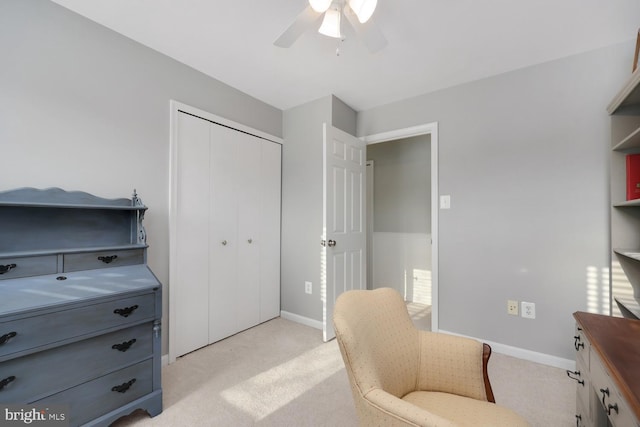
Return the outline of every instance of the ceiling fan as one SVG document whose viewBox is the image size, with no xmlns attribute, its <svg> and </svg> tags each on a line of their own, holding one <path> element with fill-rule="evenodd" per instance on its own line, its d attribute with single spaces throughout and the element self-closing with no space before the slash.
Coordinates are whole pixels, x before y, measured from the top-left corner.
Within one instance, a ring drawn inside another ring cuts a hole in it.
<svg viewBox="0 0 640 427">
<path fill-rule="evenodd" d="M 289 27 L 275 40 L 274 45 L 285 48 L 290 47 L 303 33 L 316 26 L 323 16 L 322 23 L 318 28 L 318 32 L 329 37 L 344 39 L 341 27 L 342 16 L 344 17 L 354 30 L 357 37 L 361 39 L 370 52 L 374 53 L 384 48 L 388 44 L 386 39 L 371 17 L 377 5 L 377 0 L 309 0 L 307 7 L 300 13 Z"/>
</svg>

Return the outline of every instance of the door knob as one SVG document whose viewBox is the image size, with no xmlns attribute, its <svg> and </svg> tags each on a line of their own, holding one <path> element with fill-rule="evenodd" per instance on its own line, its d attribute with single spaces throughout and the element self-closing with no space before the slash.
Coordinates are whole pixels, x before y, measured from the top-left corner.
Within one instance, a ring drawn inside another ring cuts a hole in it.
<svg viewBox="0 0 640 427">
<path fill-rule="evenodd" d="M 331 247 L 335 247 L 336 245 L 336 241 L 334 240 L 328 240 L 328 246 Z"/>
<path fill-rule="evenodd" d="M 252 238 L 250 238 L 246 241 L 250 244 L 253 242 Z"/>
<path fill-rule="evenodd" d="M 224 240 L 220 243 L 224 246 L 226 246 L 228 242 L 225 240 Z"/>
</svg>

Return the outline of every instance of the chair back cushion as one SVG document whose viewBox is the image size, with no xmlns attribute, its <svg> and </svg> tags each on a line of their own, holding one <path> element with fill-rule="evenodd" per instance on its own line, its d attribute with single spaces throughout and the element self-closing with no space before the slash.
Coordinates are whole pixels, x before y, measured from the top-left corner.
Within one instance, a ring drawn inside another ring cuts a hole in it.
<svg viewBox="0 0 640 427">
<path fill-rule="evenodd" d="M 379 388 L 400 398 L 415 389 L 420 354 L 418 332 L 410 318 L 404 301 L 398 292 L 390 288 L 382 288 L 374 290 L 358 290 L 348 291 L 340 295 L 336 302 L 333 317 L 336 336 L 354 392 L 364 396 L 372 389 Z"/>
</svg>

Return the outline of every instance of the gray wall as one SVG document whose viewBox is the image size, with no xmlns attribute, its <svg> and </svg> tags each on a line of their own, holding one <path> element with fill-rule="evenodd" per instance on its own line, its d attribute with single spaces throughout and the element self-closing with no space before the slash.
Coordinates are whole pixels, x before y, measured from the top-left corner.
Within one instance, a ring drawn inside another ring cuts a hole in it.
<svg viewBox="0 0 640 427">
<path fill-rule="evenodd" d="M 128 197 L 135 189 L 149 209 L 145 217 L 149 247 L 149 265 L 164 285 L 165 296 L 163 353 L 166 353 L 169 249 L 169 100 L 174 99 L 277 136 L 282 136 L 282 112 L 243 93 L 46 0 L 1 0 L 0 6 L 0 148 L 3 160 L 0 169 L 0 190 L 29 186 L 41 188 L 54 187 L 86 191 L 104 197 Z"/>
<path fill-rule="evenodd" d="M 356 129 L 356 113 L 343 102 L 334 96 L 328 96 L 320 99 L 285 111 L 283 115 L 283 131 L 284 135 L 283 156 L 281 268 L 282 310 L 320 322 L 323 318 L 320 288 L 321 262 L 320 256 L 321 252 L 320 240 L 322 234 L 323 218 L 323 122 L 332 125 L 348 133 L 354 134 Z M 305 294 L 304 281 L 311 281 L 313 285 L 313 294 Z"/>
<path fill-rule="evenodd" d="M 420 135 L 414 137 L 367 145 L 367 160 L 374 160 L 374 232 L 415 233 L 431 234 L 431 168 L 430 135 Z"/>
<path fill-rule="evenodd" d="M 633 44 L 626 43 L 512 72 L 361 112 L 358 116 L 358 135 L 367 135 L 437 121 L 439 125 L 439 194 L 451 194 L 451 209 L 439 211 L 439 325 L 441 329 L 572 360 L 573 311 L 601 308 L 598 304 L 588 305 L 589 294 L 600 295 L 607 292 L 608 240 L 608 170 L 610 122 L 604 108 L 630 74 Z M 507 298 L 536 303 L 537 318 L 532 320 L 506 315 Z"/>
</svg>

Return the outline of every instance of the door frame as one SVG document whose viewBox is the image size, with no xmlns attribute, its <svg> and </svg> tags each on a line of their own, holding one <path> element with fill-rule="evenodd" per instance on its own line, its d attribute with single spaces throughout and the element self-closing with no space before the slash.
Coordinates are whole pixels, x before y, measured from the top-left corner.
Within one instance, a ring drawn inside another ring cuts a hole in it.
<svg viewBox="0 0 640 427">
<path fill-rule="evenodd" d="M 177 207 L 178 169 L 178 146 L 179 142 L 178 125 L 179 112 L 185 113 L 200 118 L 204 120 L 283 145 L 283 139 L 259 130 L 174 100 L 170 100 L 170 140 L 169 163 L 169 285 L 169 295 L 167 299 L 169 317 L 168 322 L 169 326 L 168 343 L 168 363 L 173 363 L 179 355 L 176 354 L 177 350 L 171 344 L 175 341 L 176 327 L 175 323 L 176 315 L 176 305 L 170 302 L 175 301 L 179 291 L 177 284 L 175 263 L 176 259 L 176 250 L 177 232 L 176 228 L 177 218 Z"/>
<path fill-rule="evenodd" d="M 431 225 L 432 247 L 432 295 L 431 328 L 434 332 L 438 331 L 438 289 L 439 285 L 438 274 L 438 219 L 439 207 L 438 202 L 439 198 L 438 187 L 438 122 L 433 122 L 429 123 L 360 137 L 367 145 L 384 142 L 392 141 L 422 135 L 430 135 L 431 141 Z"/>
</svg>

